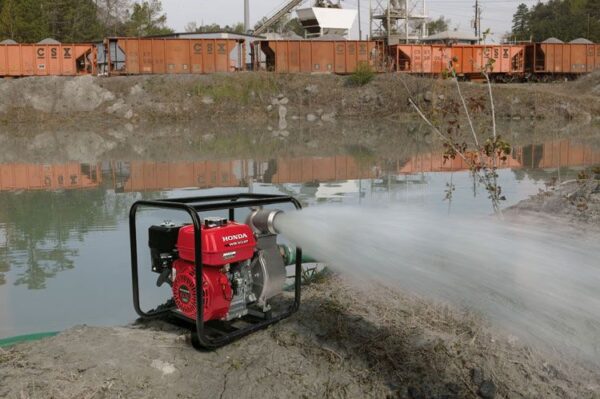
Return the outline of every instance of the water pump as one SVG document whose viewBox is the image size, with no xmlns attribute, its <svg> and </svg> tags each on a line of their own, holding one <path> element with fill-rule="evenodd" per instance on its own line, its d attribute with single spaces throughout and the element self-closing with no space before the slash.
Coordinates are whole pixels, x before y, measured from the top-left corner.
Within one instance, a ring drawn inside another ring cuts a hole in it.
<svg viewBox="0 0 600 399">
<path fill-rule="evenodd" d="M 210 348 L 220 346 L 246 334 L 285 318 L 298 309 L 300 302 L 301 250 L 292 251 L 277 242 L 278 231 L 275 226 L 275 220 L 283 211 L 276 209 L 265 209 L 263 206 L 288 202 L 300 210 L 300 205 L 293 197 L 249 194 L 240 194 L 232 196 L 206 197 L 152 201 L 139 201 L 132 207 L 130 221 L 134 294 L 134 308 L 144 318 L 171 316 L 196 324 L 192 341 L 196 347 Z M 139 207 L 150 207 L 186 210 L 191 217 L 193 223 L 176 225 L 168 222 L 148 227 L 148 241 L 151 257 L 151 270 L 158 274 L 157 286 L 168 284 L 171 288 L 172 300 L 149 313 L 140 309 L 138 274 L 136 214 Z M 278 311 L 271 301 L 283 292 L 287 277 L 286 266 L 291 260 L 295 261 L 294 302 L 287 310 Z M 235 210 L 242 207 L 251 209 L 248 215 L 242 223 L 235 220 Z M 230 217 L 200 216 L 204 211 L 227 210 Z M 239 328 L 236 323 L 244 325 Z"/>
</svg>

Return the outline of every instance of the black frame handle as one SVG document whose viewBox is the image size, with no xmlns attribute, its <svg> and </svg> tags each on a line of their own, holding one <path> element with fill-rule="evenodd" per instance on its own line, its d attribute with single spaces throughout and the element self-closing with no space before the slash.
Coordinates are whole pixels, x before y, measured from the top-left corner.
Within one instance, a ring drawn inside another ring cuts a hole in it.
<svg viewBox="0 0 600 399">
<path fill-rule="evenodd" d="M 239 194 L 193 197 L 144 201 L 137 201 L 131 207 L 129 217 L 133 300 L 135 311 L 140 317 L 148 319 L 161 317 L 170 314 L 192 320 L 169 308 L 145 312 L 141 308 L 140 303 L 138 261 L 136 218 L 139 207 L 178 210 L 187 212 L 191 218 L 194 226 L 195 250 L 196 306 L 195 334 L 192 330 L 192 344 L 198 349 L 212 349 L 220 347 L 251 333 L 266 327 L 290 316 L 299 309 L 301 301 L 301 266 L 302 252 L 301 248 L 296 248 L 296 256 L 294 286 L 295 292 L 294 303 L 284 312 L 274 317 L 263 320 L 244 328 L 225 333 L 217 338 L 212 338 L 205 334 L 204 312 L 202 248 L 200 227 L 202 223 L 198 213 L 219 210 L 229 210 L 229 221 L 235 221 L 235 209 L 287 203 L 293 204 L 297 210 L 303 209 L 301 203 L 292 196 L 246 193 Z"/>
</svg>

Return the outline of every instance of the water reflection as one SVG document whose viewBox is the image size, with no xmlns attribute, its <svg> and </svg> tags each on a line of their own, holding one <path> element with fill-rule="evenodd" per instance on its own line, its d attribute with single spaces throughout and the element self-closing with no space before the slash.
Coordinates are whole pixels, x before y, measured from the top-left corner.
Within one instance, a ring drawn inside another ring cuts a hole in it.
<svg viewBox="0 0 600 399">
<path fill-rule="evenodd" d="M 190 187 L 203 189 L 212 188 L 252 187 L 257 184 L 273 186 L 280 192 L 296 195 L 306 202 L 321 201 L 336 201 L 350 193 L 363 197 L 367 186 L 371 192 L 383 191 L 392 192 L 394 187 L 427 184 L 426 174 L 436 172 L 455 172 L 469 169 L 461 159 L 445 162 L 441 153 L 424 153 L 400 159 L 380 159 L 377 155 L 361 147 L 345 148 L 346 154 L 314 157 L 280 157 L 269 160 L 252 159 L 160 162 L 150 161 L 113 161 L 94 164 L 84 163 L 72 163 L 45 165 L 16 163 L 0 165 L 0 285 L 6 284 L 8 272 L 14 271 L 13 284 L 32 290 L 45 289 L 47 280 L 63 271 L 73 269 L 79 256 L 80 244 L 90 231 L 115 230 L 126 218 L 128 207 L 142 192 L 145 199 L 161 196 L 163 191 Z M 515 148 L 510 158 L 499 167 L 512 170 L 517 181 L 530 177 L 536 181 L 564 175 L 567 168 L 576 169 L 600 163 L 600 150 L 587 143 L 573 140 L 557 140 Z"/>
<path fill-rule="evenodd" d="M 87 232 L 115 228 L 121 214 L 127 209 L 129 203 L 100 187 L 92 189 L 65 191 L 41 191 L 39 181 L 44 182 L 45 176 L 34 175 L 33 178 L 12 180 L 11 187 L 19 187 L 19 192 L 0 192 L 0 238 L 0 252 L 2 256 L 0 262 L 0 285 L 6 282 L 4 275 L 11 269 L 17 271 L 14 285 L 23 285 L 30 289 L 42 289 L 46 287 L 46 280 L 74 267 L 78 251 L 75 247 L 77 242 L 82 242 Z M 76 184 L 70 174 L 68 188 L 83 188 L 81 184 Z M 91 181 L 84 181 L 85 188 L 92 185 Z M 31 191 L 24 191 L 23 187 L 28 187 Z M 17 166 L 22 171 L 23 165 Z M 101 184 L 98 180 L 93 185 Z M 25 170 L 32 170 L 30 166 Z"/>
</svg>

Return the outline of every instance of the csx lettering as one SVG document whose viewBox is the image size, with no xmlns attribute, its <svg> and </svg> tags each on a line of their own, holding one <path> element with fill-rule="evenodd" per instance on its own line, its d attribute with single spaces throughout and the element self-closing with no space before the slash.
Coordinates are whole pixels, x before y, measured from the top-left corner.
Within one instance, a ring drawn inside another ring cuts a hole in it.
<svg viewBox="0 0 600 399">
<path fill-rule="evenodd" d="M 56 59 L 58 55 L 58 49 L 56 48 L 52 48 L 51 51 L 51 57 L 54 59 Z"/>
<path fill-rule="evenodd" d="M 202 45 L 201 43 L 197 43 L 193 46 L 195 54 L 200 54 L 202 51 Z"/>
<path fill-rule="evenodd" d="M 71 58 L 71 48 L 63 48 L 64 52 L 64 58 Z"/>
<path fill-rule="evenodd" d="M 503 58 L 509 58 L 509 49 L 503 49 Z"/>
<path fill-rule="evenodd" d="M 218 51 L 220 54 L 224 54 L 226 52 L 225 48 L 225 44 L 217 44 L 218 46 Z"/>
<path fill-rule="evenodd" d="M 38 58 L 44 58 L 45 56 L 45 49 L 43 48 L 38 48 L 37 51 Z"/>
</svg>

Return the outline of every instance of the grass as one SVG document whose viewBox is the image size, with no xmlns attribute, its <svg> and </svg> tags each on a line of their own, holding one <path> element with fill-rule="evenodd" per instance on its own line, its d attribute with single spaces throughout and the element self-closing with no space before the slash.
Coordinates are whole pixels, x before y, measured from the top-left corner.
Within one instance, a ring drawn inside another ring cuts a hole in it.
<svg viewBox="0 0 600 399">
<path fill-rule="evenodd" d="M 369 64 L 363 62 L 358 65 L 356 70 L 348 79 L 349 85 L 358 86 L 363 86 L 371 82 L 374 78 L 376 74 Z"/>
<path fill-rule="evenodd" d="M 302 284 L 307 286 L 313 284 L 322 284 L 328 281 L 332 274 L 332 273 L 326 266 L 322 270 L 318 270 L 315 266 L 315 268 L 305 269 L 303 267 L 302 276 Z"/>
<path fill-rule="evenodd" d="M 197 82 L 193 89 L 193 94 L 199 97 L 210 97 L 216 102 L 221 102 L 234 100 L 246 105 L 250 103 L 255 99 L 267 96 L 271 96 L 278 92 L 278 86 L 273 78 L 269 76 L 259 75 L 242 75 L 238 76 L 215 77 L 212 83 Z"/>
</svg>

